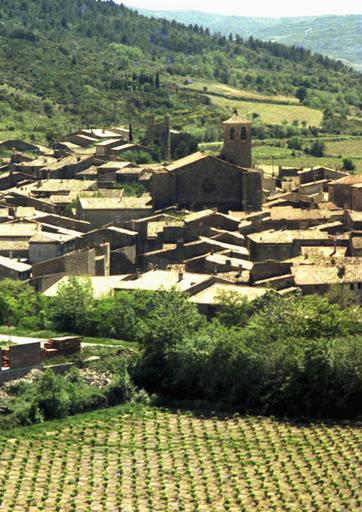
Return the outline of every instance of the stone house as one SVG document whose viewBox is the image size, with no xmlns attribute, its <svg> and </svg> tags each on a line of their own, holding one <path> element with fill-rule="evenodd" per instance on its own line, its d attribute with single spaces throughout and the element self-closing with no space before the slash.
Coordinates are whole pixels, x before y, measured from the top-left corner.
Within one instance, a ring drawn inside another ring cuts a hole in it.
<svg viewBox="0 0 362 512">
<path fill-rule="evenodd" d="M 353 187 L 357 185 L 362 185 L 362 176 L 358 175 L 350 175 L 348 176 L 329 183 L 328 186 L 329 201 L 333 202 L 338 206 L 342 208 L 349 209 L 353 209 L 352 202 L 353 204 L 353 191 L 357 189 Z M 359 204 L 359 195 L 358 193 L 357 204 Z"/>
<path fill-rule="evenodd" d="M 251 261 L 263 261 L 272 260 L 281 261 L 289 259 L 300 254 L 302 246 L 328 245 L 333 246 L 336 242 L 326 233 L 313 228 L 306 230 L 289 230 L 279 231 L 273 230 L 247 234 L 248 245 L 250 252 Z M 347 243 L 347 241 L 342 241 L 339 243 Z"/>
<path fill-rule="evenodd" d="M 299 265 L 293 269 L 295 281 L 295 285 L 299 287 L 304 294 L 310 294 L 317 293 L 321 294 L 326 293 L 331 286 L 339 286 L 341 295 L 345 290 L 352 291 L 355 295 L 355 302 L 362 305 L 362 266 L 360 262 L 354 264 L 326 265 Z"/>
<path fill-rule="evenodd" d="M 76 206 L 78 218 L 88 221 L 95 227 L 101 227 L 107 224 L 113 224 L 121 226 L 134 219 L 138 219 L 144 217 L 149 216 L 153 211 L 149 195 L 144 195 L 140 197 L 103 198 L 79 198 Z"/>
<path fill-rule="evenodd" d="M 304 184 L 324 180 L 335 180 L 349 176 L 349 173 L 321 166 L 322 167 L 314 167 L 310 169 L 304 169 L 299 171 L 298 175 L 300 182 L 300 184 Z"/>
<path fill-rule="evenodd" d="M 123 140 L 119 138 L 115 138 L 113 139 L 109 139 L 103 140 L 95 145 L 96 149 L 96 155 L 98 158 L 107 157 L 111 154 L 111 149 L 120 145 L 125 144 Z"/>
<path fill-rule="evenodd" d="M 6 278 L 18 280 L 26 280 L 30 278 L 31 274 L 31 265 L 25 263 L 20 260 L 9 258 L 8 257 L 0 256 L 0 279 L 4 279 Z"/>
</svg>

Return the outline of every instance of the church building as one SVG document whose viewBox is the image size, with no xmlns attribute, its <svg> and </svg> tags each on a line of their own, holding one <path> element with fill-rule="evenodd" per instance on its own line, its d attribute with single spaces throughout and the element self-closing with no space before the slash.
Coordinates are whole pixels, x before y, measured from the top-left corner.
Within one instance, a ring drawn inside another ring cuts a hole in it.
<svg viewBox="0 0 362 512">
<path fill-rule="evenodd" d="M 262 177 L 260 171 L 251 168 L 252 163 L 251 158 L 252 149 L 251 134 L 251 122 L 243 121 L 237 113 L 233 117 L 224 123 L 224 147 L 222 155 L 216 157 L 206 153 L 198 152 L 176 161 L 165 167 L 161 167 L 154 171 L 151 184 L 151 191 L 153 207 L 156 210 L 175 205 L 194 210 L 213 207 L 223 212 L 230 210 L 244 211 L 260 209 L 262 202 Z"/>
</svg>

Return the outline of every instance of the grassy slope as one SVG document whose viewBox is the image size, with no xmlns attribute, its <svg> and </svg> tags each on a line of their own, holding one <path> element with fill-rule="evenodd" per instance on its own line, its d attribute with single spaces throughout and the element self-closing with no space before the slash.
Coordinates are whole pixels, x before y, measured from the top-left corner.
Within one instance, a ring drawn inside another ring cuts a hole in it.
<svg viewBox="0 0 362 512">
<path fill-rule="evenodd" d="M 358 424 L 315 424 L 305 425 L 255 417 L 238 417 L 208 416 L 137 407 L 123 406 L 28 428 L 6 432 L 0 438 L 1 465 L 0 470 L 0 503 L 3 510 L 66 510 L 71 511 L 94 510 L 140 510 L 144 511 L 199 510 L 231 511 L 250 510 L 358 510 L 362 504 L 358 492 L 358 468 L 361 462 L 360 456 L 361 430 Z"/>
</svg>

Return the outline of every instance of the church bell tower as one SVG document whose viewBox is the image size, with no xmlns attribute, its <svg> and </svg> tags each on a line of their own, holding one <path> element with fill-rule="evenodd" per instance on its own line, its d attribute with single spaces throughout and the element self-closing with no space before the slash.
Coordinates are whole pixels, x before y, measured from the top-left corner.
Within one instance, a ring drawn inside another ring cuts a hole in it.
<svg viewBox="0 0 362 512">
<path fill-rule="evenodd" d="M 244 168 L 252 168 L 252 149 L 251 126 L 251 122 L 247 120 L 242 119 L 237 111 L 235 111 L 234 115 L 228 120 L 223 123 L 224 129 L 224 139 L 223 158 L 228 162 Z"/>
</svg>

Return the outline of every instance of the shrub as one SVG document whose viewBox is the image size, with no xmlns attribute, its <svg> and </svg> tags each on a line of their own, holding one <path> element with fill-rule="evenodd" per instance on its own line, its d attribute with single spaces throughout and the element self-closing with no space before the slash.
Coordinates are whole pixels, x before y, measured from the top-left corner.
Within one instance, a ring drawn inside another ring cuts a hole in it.
<svg viewBox="0 0 362 512">
<path fill-rule="evenodd" d="M 289 149 L 297 150 L 301 150 L 302 149 L 302 145 L 301 140 L 299 137 L 293 137 L 289 139 L 287 144 Z"/>
<path fill-rule="evenodd" d="M 40 410 L 46 419 L 63 418 L 69 414 L 71 407 L 71 401 L 65 385 L 65 382 L 63 378 L 56 375 L 51 370 L 47 370 L 43 375 L 38 384 L 37 389 L 37 399 Z"/>
<path fill-rule="evenodd" d="M 352 159 L 348 158 L 344 158 L 343 161 L 343 169 L 347 171 L 354 171 L 356 168 L 355 164 L 353 163 Z"/>
<path fill-rule="evenodd" d="M 317 157 L 321 157 L 324 155 L 325 147 L 325 143 L 322 141 L 315 141 L 312 145 L 309 150 L 309 153 L 313 156 Z"/>
</svg>

